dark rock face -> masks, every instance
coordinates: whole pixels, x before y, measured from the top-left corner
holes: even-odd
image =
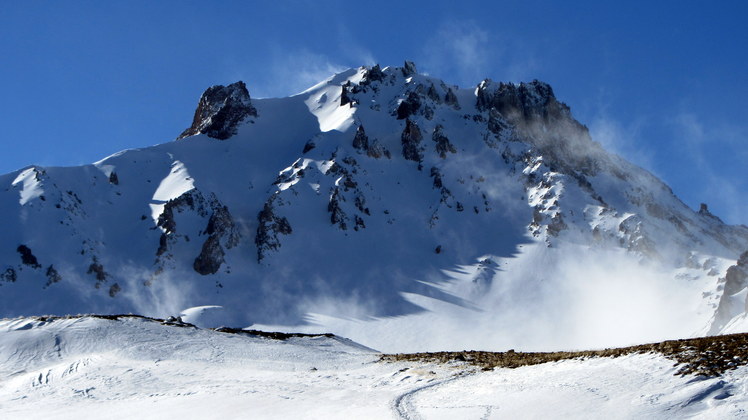
[[[310,140],[305,143],[305,144],[302,151],[302,154],[305,154],[312,150],[316,147],[316,143],[312,140]]]
[[[369,69],[366,73],[360,83],[362,85],[368,85],[376,81],[380,82],[384,80],[385,75],[381,68],[379,64],[375,64],[371,69]]]
[[[55,266],[51,265],[47,268],[46,272],[46,276],[48,279],[47,284],[46,282],[45,288],[55,283],[61,282],[62,278],[62,277],[59,273],[54,267]]]
[[[4,272],[0,273],[0,280],[7,282],[12,283],[16,282],[17,278],[17,274],[15,270],[12,268],[7,268]]]
[[[30,248],[23,244],[18,246],[17,251],[20,254],[22,263],[26,265],[36,269],[41,268],[41,265],[33,254]]]
[[[358,152],[364,153],[368,156],[377,159],[383,157],[391,158],[390,152],[376,139],[370,142],[368,136],[366,135],[364,127],[361,125],[358,126],[353,140],[352,145]]]
[[[442,103],[442,99],[437,91],[435,86],[432,83],[428,89],[426,94],[429,99],[436,103]]]
[[[116,172],[112,171],[109,176],[109,180],[110,184],[117,185],[119,185],[119,180],[117,175]]]
[[[512,84],[500,82],[497,87],[492,81],[487,79],[478,86],[477,105],[479,110],[484,111],[494,108],[511,122],[521,119],[543,119],[547,121],[570,116],[569,107],[557,101],[550,86],[546,83],[535,80],[529,83]]]
[[[249,116],[257,117],[257,112],[251,103],[245,83],[240,81],[227,86],[218,85],[208,88],[200,98],[191,126],[180,135],[178,139],[198,134],[205,134],[210,137],[221,140],[225,140],[236,134],[236,127]]]
[[[257,247],[257,261],[261,262],[267,252],[271,250],[276,250],[281,246],[278,234],[287,235],[292,233],[292,229],[287,218],[276,215],[273,203],[278,195],[273,195],[265,204],[263,210],[258,213],[258,222],[259,222],[255,239],[255,243]]]
[[[593,175],[598,171],[596,156],[604,153],[599,144],[592,141],[588,129],[573,118],[568,106],[556,100],[552,89],[548,84],[535,80],[529,83],[495,83],[487,79],[478,86],[476,108],[489,114],[488,130],[498,136],[510,126],[512,130],[512,138],[528,142],[538,148],[539,153],[547,157],[546,162],[560,172],[571,175],[578,173]]]
[[[403,157],[406,159],[421,163],[423,156],[420,144],[423,137],[417,124],[406,118],[406,126],[401,136],[402,149]]]
[[[217,236],[209,236],[207,240],[204,242],[200,253],[193,263],[193,269],[199,274],[204,275],[215,274],[220,268],[224,260],[225,253],[220,244],[219,237]]]
[[[724,290],[717,309],[713,323],[708,334],[716,334],[734,317],[745,311],[748,311],[748,300],[739,306],[732,302],[732,296],[739,292],[748,286],[748,251],[745,251],[739,258],[736,264],[728,268],[725,278],[720,280],[724,282]]]
[[[109,275],[105,270],[102,264],[100,264],[98,258],[94,255],[92,263],[88,266],[87,274],[92,274],[96,277],[96,282],[95,287],[98,289],[106,280]]]
[[[352,144],[355,149],[359,151],[367,151],[369,148],[368,136],[366,135],[364,127],[360,124],[357,128]]]
[[[460,106],[457,98],[452,89],[450,88],[447,92],[445,96],[445,101],[444,99],[445,104],[449,105],[456,110],[460,110]]]
[[[347,230],[347,222],[348,218],[343,209],[340,203],[344,198],[340,193],[340,189],[336,187],[333,192],[328,203],[328,211],[330,214],[330,220],[333,225],[337,225],[341,230]]]
[[[402,70],[402,72],[405,77],[409,77],[418,73],[417,72],[416,66],[413,62],[409,61],[405,61]]]
[[[444,133],[442,125],[437,125],[434,130],[432,135],[432,139],[436,144],[436,150],[439,155],[442,159],[446,158],[448,152],[453,153],[457,153],[455,148]]]
[[[232,217],[227,206],[220,205],[217,201],[211,204],[213,210],[204,233],[209,236],[203,244],[201,251],[194,261],[193,265],[193,269],[200,274],[205,275],[216,273],[224,262],[225,252],[220,240],[225,238],[224,243],[228,249],[232,248],[238,244],[240,238],[238,234]]]
[[[397,112],[397,120],[405,119],[409,117],[417,112],[421,106],[421,103],[419,94],[413,91],[410,91],[406,99],[402,101],[398,107]]]
[[[350,104],[352,105],[354,101],[353,100],[349,95],[349,93],[351,89],[351,83],[352,82],[348,81],[343,85],[342,86],[342,90],[340,100],[340,106],[344,106],[345,105]]]

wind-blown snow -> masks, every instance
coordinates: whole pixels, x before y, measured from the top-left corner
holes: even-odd
[[[30,201],[43,195],[44,191],[41,181],[38,178],[38,173],[34,166],[24,170],[15,178],[11,184],[14,188],[20,184],[19,196],[20,194],[19,204],[22,206]]]
[[[194,182],[183,162],[175,160],[172,164],[170,173],[161,181],[152,198],[151,209],[151,216],[155,223],[158,223],[158,219],[162,212],[166,202],[170,200],[178,197],[184,193],[194,188]]]

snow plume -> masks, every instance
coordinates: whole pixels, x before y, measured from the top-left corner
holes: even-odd
[[[381,351],[400,352],[476,349],[500,351],[510,348],[532,351],[612,347],[691,336],[690,326],[696,325],[698,294],[692,290],[696,285],[679,283],[672,272],[643,264],[634,256],[618,250],[594,250],[584,247],[547,248],[542,243],[524,247],[522,258],[497,259],[499,268],[488,290],[468,304],[456,304],[418,294],[402,294],[406,299],[423,308],[423,312],[406,316],[374,319],[352,319],[318,314],[312,315],[312,321],[320,325],[316,330],[329,330]],[[476,286],[470,279],[454,277],[451,286],[440,279],[444,290],[468,289]],[[340,302],[330,302],[332,307]]]
[[[589,126],[590,134],[593,140],[600,143],[606,151],[617,154],[634,163],[656,174],[656,167],[652,150],[649,148],[641,147],[643,140],[641,140],[641,134],[645,127],[647,121],[643,118],[638,118],[633,121],[625,123],[615,119],[604,112],[601,112],[592,118]]]
[[[281,97],[296,94],[326,79],[332,74],[340,73],[349,67],[333,60],[326,55],[313,52],[305,49],[294,51],[277,48],[264,76],[257,85],[250,84],[254,97]]]
[[[192,289],[190,282],[179,282],[179,273],[172,271],[167,271],[154,278],[152,270],[148,270],[137,266],[125,266],[119,270],[117,277],[123,279],[125,286],[122,291],[122,295],[132,306],[138,314],[157,317],[165,317],[178,315],[181,310],[191,306]]]

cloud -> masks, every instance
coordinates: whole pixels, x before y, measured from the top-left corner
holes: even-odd
[[[440,74],[452,75],[460,85],[467,86],[476,84],[486,76],[490,60],[488,56],[492,50],[489,46],[489,38],[488,33],[479,27],[474,21],[454,21],[442,24],[437,31],[436,35],[426,47],[423,56],[418,59],[427,71],[432,69]]]
[[[670,119],[669,123],[678,139],[678,146],[685,155],[684,167],[691,168],[691,185],[697,192],[702,201],[709,201],[712,205],[712,211],[730,224],[748,224],[745,215],[745,210],[748,206],[748,183],[744,176],[744,162],[748,160],[748,152],[745,146],[745,140],[748,136],[748,130],[744,127],[722,122],[704,121],[695,114],[688,112],[683,112]]]
[[[484,79],[492,75],[504,81],[519,81],[532,79],[531,72],[538,67],[538,61],[529,48],[523,45],[521,40],[502,36],[485,30],[472,20],[456,20],[445,22],[440,26],[435,35],[426,45],[421,56],[416,58],[425,71],[431,71],[440,77],[454,80],[463,87],[476,85]]]

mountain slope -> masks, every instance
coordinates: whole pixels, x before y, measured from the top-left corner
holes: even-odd
[[[69,168],[31,167],[0,177],[0,213],[6,221],[0,247],[0,315],[134,312],[157,316],[175,315],[189,306],[218,305],[225,307],[225,324],[267,326],[314,331],[329,330],[385,351],[520,347],[531,349],[619,345],[721,331],[729,321],[744,314],[744,281],[729,281],[728,270],[748,248],[748,227],[725,225],[705,207],[694,213],[652,174],[602,150],[546,83],[507,84],[485,80],[475,88],[461,89],[417,72],[411,62],[402,67],[364,67],[343,72],[290,98],[251,99],[244,83],[209,88],[201,99],[192,124],[177,141],[119,153],[90,165]]]

